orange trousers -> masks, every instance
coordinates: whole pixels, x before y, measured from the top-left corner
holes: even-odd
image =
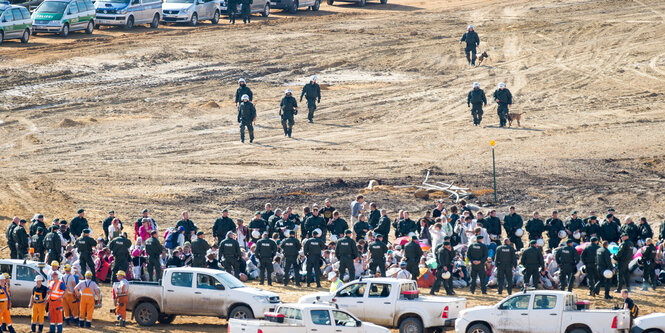
[[[0,302],[0,317],[2,318],[2,322],[8,325],[11,325],[12,323],[10,312],[8,306],[9,305],[8,301],[3,301],[5,302]]]
[[[62,324],[63,322],[63,307],[62,300],[60,299],[58,300],[50,300],[49,303],[49,320],[50,324]]]
[[[79,315],[79,306],[80,308],[79,302],[73,293],[65,293],[62,299],[62,303],[63,307],[64,315],[65,318],[71,318],[78,319]]]
[[[34,324],[40,324],[40,325],[44,323],[45,311],[45,303],[33,303],[32,312],[31,323]]]
[[[128,301],[128,296],[121,296],[116,299],[116,308],[115,312],[118,317],[118,319],[126,320],[126,309]]]
[[[85,321],[90,322],[92,321],[95,304],[95,301],[94,296],[82,295],[81,297],[80,304],[79,319],[82,320],[87,320]]]

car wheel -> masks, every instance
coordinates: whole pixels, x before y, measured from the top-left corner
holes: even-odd
[[[491,333],[491,331],[488,326],[484,324],[478,323],[479,324],[475,324],[467,328],[466,333]]]
[[[251,309],[245,306],[238,306],[234,308],[233,308],[228,317],[228,318],[239,319],[243,320],[244,319],[254,319],[254,316]]]
[[[60,32],[60,36],[62,37],[66,37],[68,36],[70,31],[69,26],[68,24],[65,24],[61,30]]]
[[[211,21],[212,24],[218,24],[220,16],[219,11],[216,10],[214,15]]]
[[[142,326],[153,326],[158,318],[158,312],[156,307],[151,303],[144,302],[138,305],[134,310],[133,315],[137,323]]]
[[[86,34],[92,34],[94,30],[94,24],[92,20],[90,21],[89,22],[85,31]]]
[[[419,318],[409,317],[411,318],[407,318],[400,322],[399,327],[399,332],[402,333],[419,333],[423,332],[423,325],[420,319]]]
[[[264,10],[262,14],[260,14],[264,17],[269,17],[270,13],[270,8],[269,4],[266,4],[264,8]]]
[[[160,314],[158,318],[159,323],[167,325],[172,323],[175,320],[176,316],[177,315],[172,315]]]
[[[299,5],[297,1],[293,1],[293,2],[290,8],[289,9],[289,13],[292,14],[296,14],[298,10],[298,5]]]
[[[318,11],[320,7],[320,1],[318,0],[316,0],[314,4],[311,8],[313,11]]]
[[[196,26],[198,23],[198,17],[197,13],[193,13],[191,18],[190,25],[191,26]]]
[[[366,5],[366,0],[361,0],[358,2],[358,6],[361,7],[365,7]]]
[[[21,39],[21,43],[28,43],[30,37],[30,33],[29,29],[25,29]]]
[[[334,0],[327,0],[327,4],[331,6],[334,4]]]
[[[150,25],[151,28],[155,29],[159,27],[159,14],[155,14],[152,21]]]
[[[127,20],[125,27],[125,29],[132,29],[134,25],[134,18],[133,16],[129,16],[129,18]]]

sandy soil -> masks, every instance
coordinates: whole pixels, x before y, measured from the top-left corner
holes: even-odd
[[[109,27],[89,36],[75,32],[69,39],[38,35],[27,45],[8,41],[0,50],[0,224],[3,229],[13,215],[29,218],[37,211],[51,217],[72,217],[77,208],[84,207],[97,233],[108,209],[114,209],[123,221],[135,220],[146,207],[162,226],[173,224],[186,209],[201,228],[209,228],[222,207],[231,207],[231,216],[247,218],[267,201],[280,206],[300,207],[330,197],[345,213],[354,194],[361,193],[389,210],[407,209],[418,214],[433,207],[431,200],[415,199],[412,190],[362,190],[370,178],[387,185],[419,184],[428,168],[436,181],[454,182],[480,191],[492,187],[490,140],[496,140],[499,210],[515,204],[521,212],[579,209],[582,213],[615,207],[619,215],[647,216],[655,228],[663,218],[665,164],[662,98],[665,91],[665,54],[662,47],[665,28],[665,2],[655,0],[613,1],[560,0],[556,1],[437,1],[399,0],[384,6],[371,2],[365,9],[349,4],[322,7],[320,12],[278,13],[249,25],[165,26],[156,31],[141,27],[131,32]],[[483,127],[474,127],[464,99],[473,82],[478,80],[489,96],[498,82],[505,81],[515,97],[514,112],[524,112],[521,128],[499,129],[494,102],[486,108]],[[277,112],[283,89],[291,88],[298,93],[310,74],[319,74],[324,96],[314,124],[307,124],[304,110],[297,116],[293,139],[283,138]],[[238,77],[246,77],[255,95],[258,110],[255,144],[240,144],[233,97]],[[490,59],[479,68],[467,68],[458,41],[468,23],[475,24]],[[173,326],[156,328],[165,331],[210,331],[218,329],[216,319],[179,318]],[[643,315],[655,310],[661,291],[640,298]],[[494,296],[468,298],[470,306],[499,300]],[[294,300],[304,291],[280,290],[285,301]],[[491,193],[472,200],[480,205],[492,205]]]

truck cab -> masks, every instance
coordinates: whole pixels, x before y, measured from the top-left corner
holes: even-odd
[[[137,24],[149,24],[151,28],[158,28],[162,10],[162,4],[161,0],[97,0],[95,4],[97,19],[97,25],[123,26],[128,29],[132,28]]]

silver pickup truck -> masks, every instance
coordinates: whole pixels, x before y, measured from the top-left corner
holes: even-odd
[[[34,280],[37,275],[41,275],[47,281],[47,277],[42,268],[38,267],[39,262],[27,260],[3,259],[0,262],[0,273],[8,273],[10,276],[11,300],[14,307],[28,307],[32,293],[32,291],[36,284]]]
[[[281,302],[277,294],[259,289],[246,287],[243,283],[230,274],[223,271],[210,269],[185,267],[186,268],[170,268],[165,270],[161,282],[130,282],[128,307],[137,323],[142,326],[152,326],[157,321],[164,324],[171,323],[177,315],[200,316],[212,316],[222,318],[231,318],[242,319],[263,318],[264,313],[274,311]]]

